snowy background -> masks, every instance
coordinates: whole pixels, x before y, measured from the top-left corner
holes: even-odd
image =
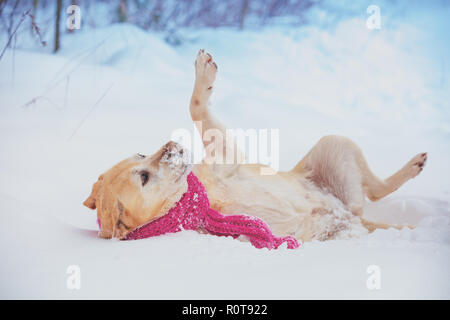
[[[444,1],[322,1],[305,10],[300,24],[285,16],[261,25],[250,18],[248,27],[242,29],[229,26],[187,26],[164,30],[142,29],[135,23],[82,23],[81,29],[70,33],[63,29],[60,51],[53,55],[51,45],[42,47],[24,24],[0,61],[0,256],[0,298],[65,298],[236,299],[365,298],[450,298],[450,108],[449,55],[450,5]],[[219,67],[212,108],[214,113],[230,128],[280,128],[280,170],[290,170],[323,135],[338,134],[348,136],[360,145],[374,172],[381,177],[387,177],[420,152],[429,152],[429,158],[424,171],[393,194],[376,203],[368,203],[364,214],[373,220],[417,225],[415,230],[379,230],[360,239],[305,243],[299,250],[257,250],[248,243],[191,232],[185,232],[137,241],[123,242],[97,238],[96,215],[82,205],[98,175],[119,161],[137,152],[150,155],[169,140],[174,129],[183,128],[193,131],[188,106],[194,78],[193,62],[200,47],[211,52]],[[367,7],[373,3],[381,8],[381,30],[370,30],[366,27]],[[67,290],[67,267],[76,264],[81,268],[81,290]],[[369,265],[378,265],[381,272],[381,289],[369,290],[366,285]],[[92,4],[86,18],[104,17],[109,8],[103,1],[96,6]],[[0,51],[5,46],[9,35],[4,29],[0,36]],[[50,44],[53,30],[49,28],[42,38]]]

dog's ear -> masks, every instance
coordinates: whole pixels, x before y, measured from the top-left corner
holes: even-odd
[[[103,175],[100,175],[97,182],[95,182],[92,188],[92,191],[88,198],[83,202],[83,205],[93,210],[96,209],[96,202],[98,193],[100,188],[101,188],[103,181]]]

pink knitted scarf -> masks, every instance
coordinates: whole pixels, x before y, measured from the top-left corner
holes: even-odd
[[[299,247],[297,240],[291,236],[279,237],[274,236],[266,223],[262,220],[256,217],[243,215],[223,215],[210,207],[208,196],[204,187],[195,175],[191,172],[187,177],[188,189],[174,207],[169,210],[167,214],[132,230],[123,240],[133,240],[156,236],[168,233],[173,233],[185,230],[197,230],[202,229],[213,235],[238,237],[241,235],[246,236],[256,248],[260,248],[277,249],[283,242],[287,242],[287,248],[292,249]]]

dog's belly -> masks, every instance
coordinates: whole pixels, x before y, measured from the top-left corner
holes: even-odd
[[[258,216],[268,223],[274,233],[278,235],[292,235],[303,241],[308,241],[314,239],[322,240],[334,237],[338,232],[346,228],[345,221],[353,218],[352,214],[345,209],[341,202],[332,195],[326,193],[315,186],[305,178],[297,175],[293,176],[286,173],[281,173],[274,175],[260,175],[256,166],[240,166],[236,169],[203,167],[194,168],[195,173],[206,187],[212,207],[224,214],[245,214]]]

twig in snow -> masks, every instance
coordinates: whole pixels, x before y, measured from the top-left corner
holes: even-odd
[[[28,12],[28,16],[31,18],[32,28],[37,35],[38,35],[40,43],[44,48],[47,44],[47,42],[42,40],[42,38],[41,31],[39,27],[35,21],[35,16],[29,13]]]
[[[84,60],[96,52],[97,49],[103,45],[108,38],[108,37],[102,41],[90,50],[78,54],[64,65],[55,75],[51,81],[47,84],[47,88],[40,95],[36,96],[20,107],[26,108],[36,103],[37,100],[44,98],[46,94],[52,90],[61,83],[61,82],[69,77],[71,73],[77,69],[81,65]],[[62,76],[58,79],[58,75],[64,71],[72,62],[72,59],[78,63],[73,67]],[[81,56],[81,57],[77,62],[76,60]],[[47,100],[51,100],[47,98]]]
[[[14,37],[13,53],[12,60],[12,85],[14,88],[15,78],[15,54],[17,42],[17,34],[15,34]]]
[[[53,88],[59,83],[65,79],[65,77],[71,73],[81,65],[83,61],[92,55],[97,51],[97,49],[101,47],[111,35],[110,36],[106,38],[102,41],[90,49],[77,54],[67,62],[65,63],[61,69],[57,71],[54,77],[49,82],[47,85],[50,89]],[[58,79],[58,75],[64,71],[73,61],[77,61],[75,60],[80,57],[81,55],[81,57],[74,67],[73,67],[64,75],[59,78]],[[85,54],[84,56],[82,55]]]
[[[47,97],[43,96],[37,96],[22,106],[23,108],[27,108],[32,105],[36,104],[37,100],[45,100],[47,101],[55,107],[55,108],[60,109],[61,109],[56,103]]]
[[[64,110],[67,107],[68,97],[69,84],[70,80],[70,75],[68,75],[67,78],[65,91],[64,102]]]
[[[83,118],[75,129],[71,135],[68,139],[68,141],[70,141],[79,129],[90,115],[98,105],[103,99],[112,87],[113,87],[114,83],[111,83],[110,85],[104,92],[97,101],[92,107],[89,111]]]

